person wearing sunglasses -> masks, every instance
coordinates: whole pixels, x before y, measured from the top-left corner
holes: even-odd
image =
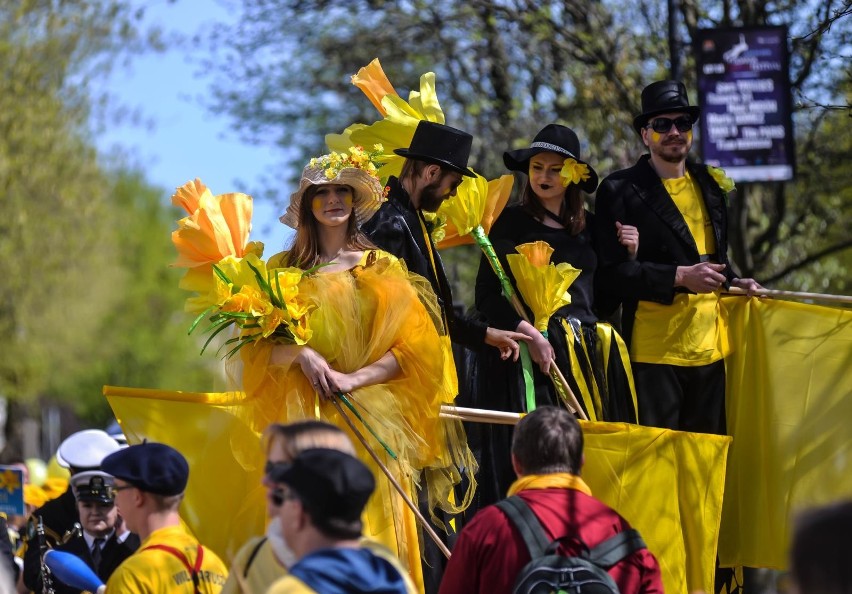
[[[272,583],[285,576],[289,567],[295,562],[295,557],[284,540],[277,517],[280,508],[284,501],[284,495],[281,485],[275,482],[273,477],[282,467],[290,463],[303,450],[320,447],[338,450],[353,455],[355,451],[347,435],[339,427],[319,420],[307,420],[286,424],[275,423],[269,426],[264,433],[263,442],[265,446],[266,461],[262,483],[266,493],[267,511],[270,520],[265,535],[251,538],[242,546],[233,559],[228,578],[221,594],[263,594]]]
[[[703,433],[725,434],[725,377],[724,358],[728,353],[724,313],[720,306],[719,292],[733,285],[750,291],[760,287],[753,279],[739,278],[728,259],[726,195],[710,168],[687,160],[693,141],[693,127],[699,120],[701,109],[689,103],[685,86],[681,81],[667,80],[650,83],[641,94],[642,112],[633,119],[633,126],[648,151],[633,167],[615,172],[602,181],[596,196],[595,234],[598,250],[600,288],[622,299],[622,329],[629,346],[637,394],[640,424]],[[642,240],[634,259],[618,240],[623,225],[635,226]]]

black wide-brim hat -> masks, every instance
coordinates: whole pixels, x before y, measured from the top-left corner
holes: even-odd
[[[503,159],[505,165],[509,170],[529,174],[529,162],[532,157],[543,152],[552,152],[569,157],[588,167],[589,176],[587,180],[579,182],[578,186],[587,193],[591,193],[596,190],[598,183],[598,175],[591,165],[580,157],[580,143],[578,137],[574,131],[568,127],[556,124],[549,124],[538,132],[529,148],[504,152]]]
[[[689,114],[694,122],[698,121],[701,111],[699,106],[690,106],[685,86],[681,81],[667,80],[653,82],[644,88],[641,95],[642,113],[634,117],[633,126],[637,133],[641,134],[641,130],[651,118],[659,114],[677,112],[683,112]]]
[[[475,173],[467,167],[472,145],[472,135],[452,127],[424,120],[418,123],[409,147],[405,149],[396,149],[393,153],[407,158],[424,161],[446,167],[467,177],[476,177]]]

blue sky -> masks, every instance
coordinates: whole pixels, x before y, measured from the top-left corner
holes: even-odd
[[[245,188],[248,193],[257,195],[264,186],[261,178],[272,179],[283,158],[279,148],[242,143],[225,116],[211,114],[202,104],[202,97],[209,92],[212,77],[200,74],[200,54],[193,55],[189,49],[182,47],[157,54],[153,53],[132,57],[127,66],[116,67],[103,88],[119,106],[136,114],[145,125],[130,122],[111,125],[96,138],[99,147],[105,154],[117,149],[132,156],[132,162],[139,164],[149,182],[166,190],[164,200],[168,199],[173,189],[198,176],[216,195]],[[146,3],[145,23],[162,26],[166,36],[176,33],[188,38],[209,28],[210,23],[234,21],[238,15],[215,0],[179,0],[173,3],[160,0]],[[255,199],[252,238],[266,243],[265,256],[278,252],[290,236],[289,230],[277,221],[282,206],[263,199]],[[286,188],[280,195],[290,196]]]

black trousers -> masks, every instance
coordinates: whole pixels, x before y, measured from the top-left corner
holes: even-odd
[[[725,374],[724,359],[707,365],[690,367],[662,364],[632,363],[639,410],[639,423],[642,425],[686,431],[726,435],[725,408]]]

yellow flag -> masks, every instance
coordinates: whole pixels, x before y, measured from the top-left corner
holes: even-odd
[[[581,476],[592,490],[592,495],[615,509],[637,529],[660,564],[665,592],[713,591],[717,539],[721,515],[727,453],[731,437],[682,432],[622,423],[581,422],[585,438],[585,463]]]
[[[728,428],[734,439],[729,461],[719,553],[721,565],[786,568],[791,521],[800,509],[852,497],[852,430],[848,427],[852,414],[852,310],[781,301],[725,297],[722,304],[730,310],[729,325],[734,352],[726,359]]]
[[[190,476],[181,509],[182,519],[199,540],[223,558],[229,560],[249,537],[264,534],[266,522],[265,492],[261,484],[265,456],[261,445],[260,432],[263,428],[252,427],[245,422],[240,410],[251,405],[243,392],[212,393],[189,393],[104,386],[104,392],[129,443],[136,444],[145,439],[165,443],[180,451],[189,460]],[[229,488],[212,490],[210,485],[221,485],[225,476]]]

